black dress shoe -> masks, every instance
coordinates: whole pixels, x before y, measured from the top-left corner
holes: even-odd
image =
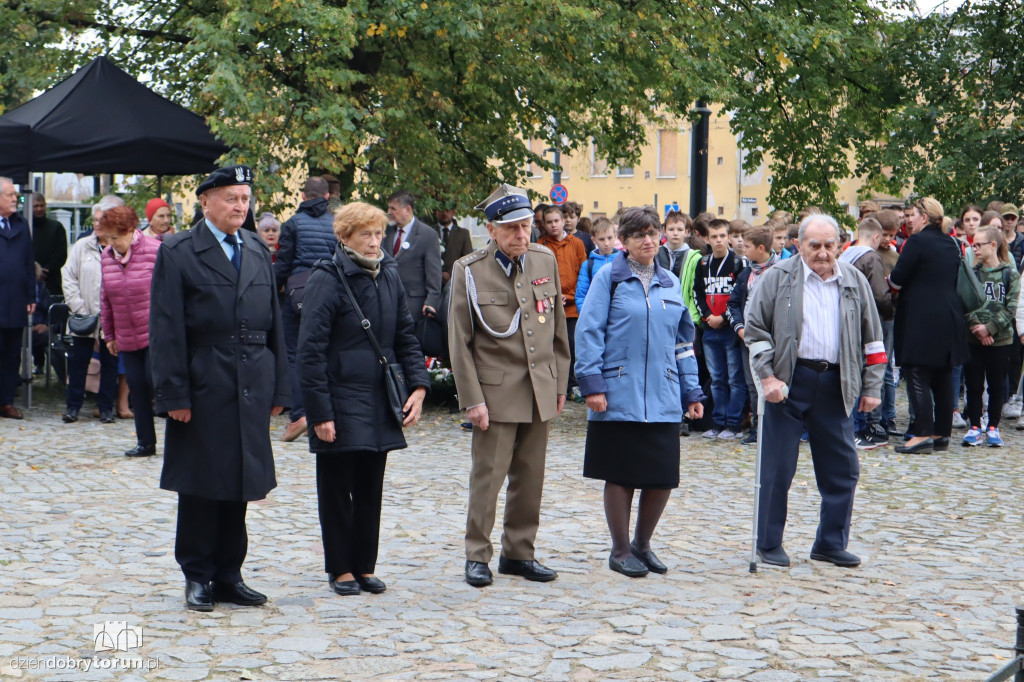
[[[948,451],[950,442],[950,438],[946,437],[941,437],[933,440],[934,444],[934,451]]]
[[[265,604],[268,601],[266,596],[246,586],[244,582],[240,581],[235,583],[223,583],[213,582],[211,585],[211,591],[214,601],[221,602],[228,602],[243,606],[257,606]]]
[[[610,569],[631,578],[638,578],[648,575],[649,570],[642,561],[632,554],[628,555],[622,560],[616,558],[610,553],[608,563]]]
[[[62,421],[65,423],[73,423],[78,421],[79,409],[68,408],[62,417]]]
[[[214,607],[214,603],[212,598],[209,584],[192,581],[187,581],[185,591],[186,608],[190,610],[206,612],[212,611]]]
[[[819,551],[812,548],[810,556],[812,560],[832,563],[837,566],[846,567],[855,567],[861,565],[861,559],[857,556],[845,550],[829,550]]]
[[[499,557],[498,572],[502,574],[521,576],[530,581],[543,582],[554,581],[557,577],[557,572],[544,566],[535,560],[513,560],[503,557]]]
[[[923,454],[932,453],[935,448],[935,443],[932,438],[928,438],[913,446],[899,445],[894,448],[894,451],[901,454]]]
[[[685,422],[681,422],[680,427],[680,437],[687,437],[691,435],[691,430],[689,425]]]
[[[146,457],[156,455],[156,445],[147,445],[139,444],[134,448],[123,453],[128,457]]]
[[[337,577],[333,575],[329,577],[329,584],[332,590],[336,593],[343,596],[352,596],[360,594],[361,590],[359,582],[355,580],[341,581],[337,580]]]
[[[355,578],[358,584],[362,590],[370,593],[377,594],[385,592],[386,588],[386,584],[378,578],[374,576],[366,576],[356,575]]]
[[[762,563],[775,566],[787,567],[791,567],[791,561],[781,544],[778,548],[770,550],[757,549],[757,556],[761,559]]]
[[[632,555],[641,561],[649,570],[659,574],[666,574],[668,569],[656,556],[651,550],[642,551],[632,544],[630,548]]]
[[[483,587],[492,584],[493,578],[491,571],[486,563],[467,560],[465,566],[465,579],[468,584],[475,587]]]
[[[112,409],[108,409],[104,410],[101,410],[100,413],[99,421],[104,424],[113,424],[116,420]]]

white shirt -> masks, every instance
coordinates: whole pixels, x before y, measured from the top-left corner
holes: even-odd
[[[841,331],[840,304],[840,295],[843,278],[838,262],[834,266],[834,275],[825,281],[808,266],[800,255],[804,277],[803,296],[803,316],[798,358],[814,360],[821,360],[838,365]]]

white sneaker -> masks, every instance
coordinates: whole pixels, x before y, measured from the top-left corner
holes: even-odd
[[[1024,416],[1022,416],[1017,422],[1015,426],[1017,430],[1024,430]]]
[[[960,411],[954,411],[953,416],[952,424],[953,428],[966,428],[968,425],[964,419]]]
[[[721,431],[715,428],[711,428],[702,434],[703,437],[709,439],[714,439],[718,437]]]
[[[734,432],[727,428],[728,429],[723,430],[717,435],[717,439],[722,440],[732,440],[736,438],[738,434]]]
[[[1015,419],[1022,417],[1022,404],[1015,402],[1008,402],[1004,404],[1002,411],[1002,418]]]

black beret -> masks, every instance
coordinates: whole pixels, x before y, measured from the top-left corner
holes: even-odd
[[[220,168],[211,173],[198,187],[196,191],[198,197],[208,190],[219,187],[241,185],[248,185],[252,182],[253,176],[252,170],[248,166],[242,165],[235,165]]]

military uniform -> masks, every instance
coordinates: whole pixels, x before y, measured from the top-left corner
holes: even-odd
[[[461,408],[466,409],[485,404],[489,412],[490,428],[473,430],[470,496],[465,542],[468,561],[487,563],[493,554],[490,539],[501,485],[508,479],[501,558],[517,561],[533,561],[542,492],[549,420],[558,414],[557,397],[566,393],[569,371],[569,352],[556,259],[550,250],[532,243],[520,259],[509,259],[493,242],[456,262],[453,269],[451,306],[449,316],[449,348]]]

